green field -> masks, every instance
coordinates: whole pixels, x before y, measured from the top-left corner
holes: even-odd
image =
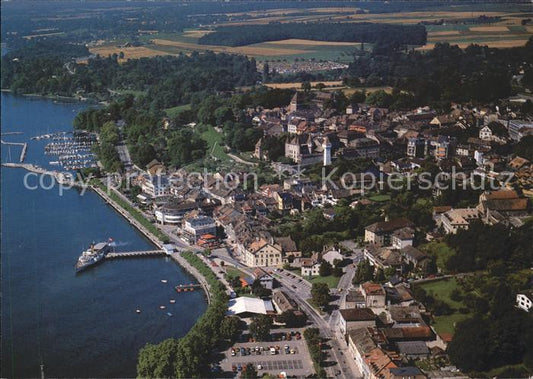
[[[433,326],[438,333],[448,333],[453,334],[455,329],[455,325],[469,316],[468,314],[459,313],[458,309],[464,307],[464,303],[455,301],[450,298],[451,292],[455,289],[460,289],[460,288],[455,278],[446,279],[424,283],[419,285],[421,287],[425,290],[427,294],[450,305],[455,311],[453,314],[444,316],[435,316]]]
[[[369,201],[370,200],[374,202],[384,202],[392,200],[390,195],[374,195],[376,196],[369,197]]]
[[[184,104],[186,105],[181,105],[174,107],[165,109],[164,111],[168,117],[172,118],[174,117],[182,111],[185,110],[189,110],[191,109],[191,105],[189,104]]]
[[[213,126],[208,126],[206,131],[201,134],[202,139],[206,141],[208,145],[207,151],[208,155],[218,160],[226,162],[230,159],[224,150],[223,145],[223,135],[215,130]]]
[[[421,250],[436,258],[436,262],[437,266],[442,272],[446,272],[446,263],[450,256],[451,256],[455,253],[453,249],[449,247],[445,242],[438,242],[434,241],[427,244],[419,246]]]
[[[241,271],[234,267],[232,267],[226,266],[226,274],[231,277],[236,277],[234,276],[242,277],[246,277],[247,275]]]
[[[339,282],[340,278],[341,277],[336,277],[332,275],[328,275],[330,276],[323,276],[325,277],[319,276],[314,277],[309,281],[312,283],[325,283],[327,284],[329,288],[336,288]]]

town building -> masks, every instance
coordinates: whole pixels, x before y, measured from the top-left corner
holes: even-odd
[[[300,259],[301,267],[301,276],[305,277],[308,276],[318,276],[321,263],[319,257],[317,253],[316,253],[310,258],[302,258]]]
[[[279,245],[270,243],[263,238],[254,241],[247,246],[244,252],[244,262],[247,266],[251,267],[282,266],[282,251]]]
[[[298,311],[298,305],[287,293],[280,289],[277,289],[273,291],[272,297],[272,301],[276,308],[280,314],[291,311]]]
[[[479,211],[475,208],[458,208],[456,209],[452,209],[448,211],[443,213],[440,218],[440,223],[447,234],[455,234],[458,230],[462,229],[464,230],[468,229],[470,222],[480,219]]]
[[[385,307],[386,303],[386,294],[384,290],[382,284],[370,282],[366,282],[362,284],[361,283],[360,288],[362,293],[365,299],[366,306],[370,308],[374,307],[375,308],[380,308]]]
[[[394,220],[374,223],[370,225],[365,228],[365,236],[364,241],[382,246],[390,246],[392,234],[397,230],[407,227],[414,227],[414,224],[410,221],[404,218],[400,218]]]
[[[275,284],[275,280],[271,275],[261,268],[256,268],[253,273],[253,276],[254,280],[258,280],[263,288],[271,290],[273,289]]]
[[[517,294],[516,299],[516,306],[521,309],[527,312],[533,307],[533,290],[528,290],[530,291],[525,291]]]
[[[246,297],[237,297],[229,300],[227,315],[231,316],[234,315],[238,316],[242,318],[247,318],[252,317],[259,314],[268,315],[275,315],[276,313],[270,300],[266,300],[254,298]]]
[[[170,185],[167,177],[158,175],[159,176],[155,176],[143,177],[141,187],[142,192],[148,195],[152,198],[156,198],[170,195]]]
[[[376,324],[376,316],[372,310],[368,308],[352,308],[348,309],[339,309],[339,328],[340,332],[344,335],[350,330],[352,330],[367,327],[374,327]]]
[[[183,235],[189,242],[195,244],[199,240],[202,235],[210,234],[216,236],[216,228],[215,221],[210,217],[203,215],[194,215],[191,217],[189,217],[184,220],[182,229]]]

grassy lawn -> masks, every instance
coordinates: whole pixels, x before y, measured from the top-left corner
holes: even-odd
[[[470,316],[467,314],[455,313],[447,316],[438,316],[434,317],[434,321],[433,326],[439,334],[443,333],[447,333],[454,334],[456,322],[457,323]]]
[[[234,267],[232,267],[226,266],[226,271],[227,275],[233,277],[237,276],[241,277],[245,277],[248,275],[246,274]]]
[[[420,284],[421,287],[425,290],[427,294],[450,305],[455,311],[452,315],[435,316],[433,326],[438,333],[448,333],[453,334],[455,329],[455,324],[470,316],[466,314],[459,313],[458,309],[465,306],[462,302],[455,301],[450,298],[451,292],[456,289],[460,289],[460,288],[455,278],[450,279],[446,279]]]
[[[186,105],[182,105],[165,109],[164,111],[168,117],[172,118],[174,117],[182,111],[191,109],[191,105],[189,104],[184,104]]]
[[[122,95],[125,95],[130,94],[136,97],[142,96],[146,95],[146,91],[130,90],[112,90]]]
[[[448,246],[445,242],[438,242],[434,241],[427,244],[420,246],[421,250],[436,258],[436,262],[437,266],[442,272],[446,272],[446,263],[449,257],[454,254],[454,250]]]
[[[207,151],[209,155],[214,157],[219,160],[224,161],[229,161],[230,158],[228,156],[225,152],[222,146],[223,142],[223,135],[215,130],[213,126],[208,126],[207,130],[201,134],[202,139],[206,141],[208,145],[208,149]]]
[[[319,276],[314,277],[309,281],[312,283],[325,283],[327,284],[329,288],[336,288],[340,279],[340,277],[336,277],[332,275],[331,275],[323,277]]]
[[[451,279],[446,279],[424,283],[419,285],[427,292],[425,293],[432,295],[436,299],[441,300],[447,303],[452,307],[456,309],[464,306],[461,302],[453,301],[450,297],[452,291],[460,288],[455,278],[449,278]]]
[[[390,195],[374,195],[376,196],[369,197],[369,200],[376,202],[383,202],[390,201],[391,199]]]

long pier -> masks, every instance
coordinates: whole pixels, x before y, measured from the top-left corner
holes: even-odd
[[[22,146],[22,150],[19,158],[19,162],[22,163],[23,163],[26,155],[28,143],[14,142],[8,142],[1,140],[0,139],[1,144],[6,145],[18,146]]]
[[[52,177],[60,184],[67,185],[71,187],[78,185],[82,185],[80,183],[75,181],[71,174],[67,172],[55,171],[50,171],[36,165],[31,164],[19,163],[4,163],[1,165],[5,167],[16,168],[22,168],[28,171],[35,173],[44,175],[48,175]]]
[[[22,132],[1,132],[0,135],[4,136],[7,135],[21,135],[24,133]]]
[[[111,252],[107,254],[106,255],[106,259],[122,258],[135,257],[144,257],[159,256],[164,255],[166,254],[164,250],[148,250],[144,251],[140,251],[118,252]]]

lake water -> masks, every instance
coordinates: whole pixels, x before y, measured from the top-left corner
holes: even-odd
[[[75,274],[74,265],[80,253],[93,241],[102,241],[112,237],[118,246],[116,250],[141,250],[155,248],[117,213],[104,203],[95,193],[88,191],[81,197],[79,189],[67,190],[60,196],[58,188],[30,190],[24,187],[25,170],[2,167],[1,188],[2,222],[1,228],[2,336],[1,377],[36,377],[40,375],[40,361],[44,363],[45,376],[74,377],[134,377],[138,350],[147,343],[157,343],[167,338],[184,336],[207,307],[205,296],[201,291],[177,294],[172,287],[178,284],[195,282],[194,278],[168,258],[142,258],[107,261],[80,274]],[[43,146],[50,141],[30,141],[30,137],[53,132],[72,130],[73,116],[88,105],[78,103],[62,104],[43,99],[31,99],[2,93],[1,101],[2,117],[2,132],[21,131],[22,135],[1,136],[4,141],[29,142],[26,163],[34,163],[47,167],[48,160],[57,158],[44,156]],[[2,147],[2,162],[18,162],[20,151],[18,146]],[[29,178],[28,183],[34,186],[37,182],[36,178]],[[176,299],[176,304],[170,304],[169,299]],[[166,305],[166,310],[160,310],[159,305]],[[163,284],[160,279],[167,279],[169,283]]]

